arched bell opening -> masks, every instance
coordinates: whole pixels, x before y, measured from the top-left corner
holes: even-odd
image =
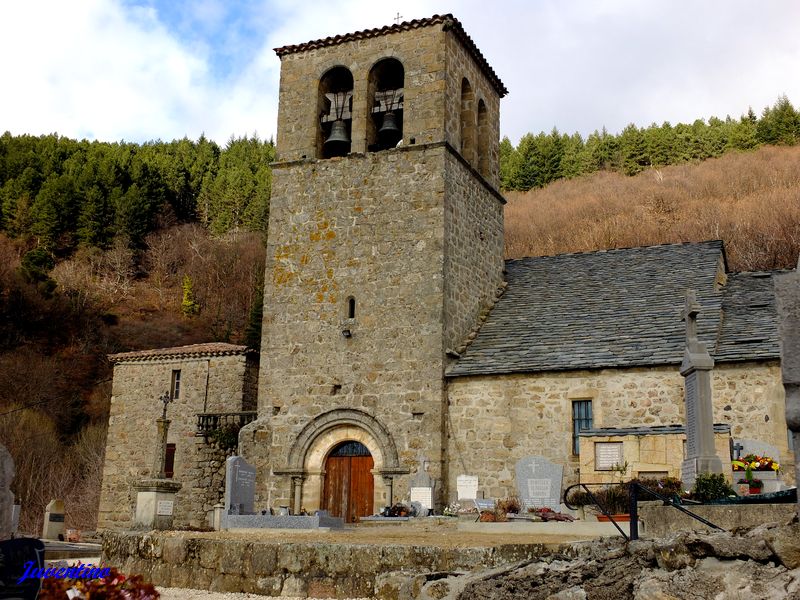
[[[317,158],[329,158],[346,155],[350,152],[351,144],[352,120],[353,75],[348,68],[341,66],[337,66],[326,72],[319,81],[318,105],[319,125],[317,129]]]
[[[490,167],[490,152],[489,135],[488,112],[484,100],[481,98],[478,102],[477,122],[478,126],[478,138],[477,142],[478,164],[478,170],[483,177],[488,178]]]
[[[461,89],[460,120],[460,150],[462,157],[470,163],[474,165],[475,148],[475,127],[476,123],[474,93],[469,81],[463,77]]]
[[[404,75],[404,68],[401,62],[394,58],[386,58],[377,62],[370,71],[368,90],[367,143],[367,150],[373,152],[395,147],[403,138]]]

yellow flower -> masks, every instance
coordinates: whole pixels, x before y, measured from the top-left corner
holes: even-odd
[[[772,468],[773,470],[777,471],[780,469],[780,465],[778,463],[774,462],[773,461]]]

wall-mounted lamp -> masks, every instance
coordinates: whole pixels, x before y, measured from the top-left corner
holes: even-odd
[[[352,333],[350,329],[349,328],[345,328],[343,329],[342,330],[342,335],[346,338],[350,338],[352,337]]]

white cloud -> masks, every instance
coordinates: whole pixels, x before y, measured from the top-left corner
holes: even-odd
[[[407,0],[401,7],[361,0],[298,2],[294,0],[205,0],[166,5],[166,0],[74,0],[0,2],[0,46],[4,92],[0,96],[0,131],[40,134],[56,131],[71,137],[142,141],[155,138],[198,137],[201,132],[223,144],[230,136],[257,133],[264,137],[274,136],[280,63],[272,48],[391,23],[397,9],[406,20],[453,11],[511,91],[501,107],[501,130],[515,141],[523,132],[558,129],[587,133],[606,124],[610,131],[619,131],[629,122],[691,121],[698,117],[738,115],[752,105],[757,112],[785,92],[796,105],[800,103],[800,36],[800,5],[767,1],[756,6],[745,0],[643,2],[631,0],[529,1],[518,0],[498,3],[489,11],[484,1]]]

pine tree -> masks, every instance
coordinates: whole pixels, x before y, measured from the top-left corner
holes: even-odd
[[[200,310],[200,305],[194,300],[193,285],[192,281],[189,275],[184,275],[182,283],[183,297],[181,307],[182,314],[186,317],[190,317],[198,314]]]

